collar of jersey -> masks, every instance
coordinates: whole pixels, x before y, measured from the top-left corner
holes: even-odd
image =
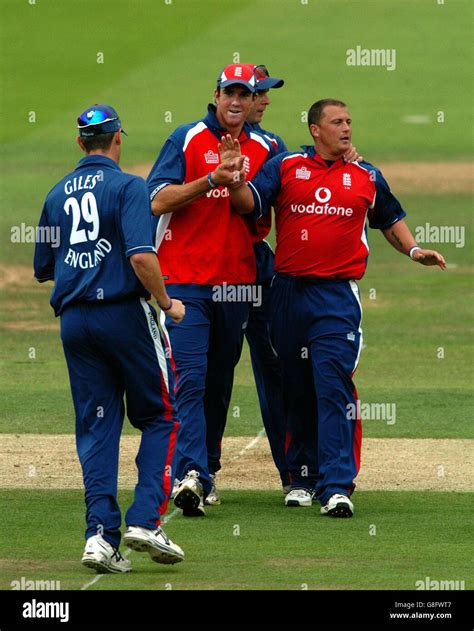
[[[328,161],[324,160],[319,154],[317,154],[314,146],[302,145],[301,147],[306,154],[310,155],[308,156],[318,163],[325,166],[329,169],[334,164],[344,160],[341,158],[334,161]],[[332,162],[329,165],[328,162]]]
[[[223,134],[227,133],[226,129],[221,127],[219,122],[216,116],[216,106],[212,104],[208,104],[208,113],[203,121],[210,130],[219,140]],[[238,138],[239,142],[241,142],[248,139],[252,128],[249,123],[245,122],[241,133]]]
[[[107,166],[110,168],[113,168],[121,172],[121,170],[118,164],[112,159],[106,156],[97,154],[93,154],[86,156],[79,161],[77,168],[84,166],[90,166],[96,164]]]

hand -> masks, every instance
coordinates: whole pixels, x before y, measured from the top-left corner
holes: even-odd
[[[185,316],[185,306],[180,300],[176,299],[171,299],[172,306],[165,313],[170,316],[175,323],[181,322]]]
[[[364,160],[363,156],[359,155],[356,148],[351,144],[350,147],[344,155],[343,158],[345,162],[356,162],[354,161],[360,162]]]
[[[427,266],[431,266],[438,265],[442,270],[446,269],[446,263],[444,257],[436,251],[432,250],[417,249],[413,251],[412,256],[413,260]]]
[[[225,134],[227,135],[221,137],[221,143],[218,143],[218,149],[220,156],[222,162],[233,159],[238,158],[241,156],[240,144],[238,139],[233,139],[230,134]]]
[[[212,179],[216,186],[225,186],[234,188],[245,181],[245,171],[243,167],[244,161],[244,156],[239,156],[221,163],[212,173]]]

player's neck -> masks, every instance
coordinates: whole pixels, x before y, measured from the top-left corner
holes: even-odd
[[[330,152],[325,146],[321,146],[317,143],[315,143],[315,151],[319,156],[325,160],[335,161],[343,157],[344,153],[339,152],[335,153]]]
[[[120,160],[120,153],[116,151],[112,150],[113,151],[103,151],[99,149],[95,149],[97,150],[92,150],[86,154],[89,156],[92,155],[98,155],[110,158],[111,159],[118,164],[119,164]]]
[[[224,129],[235,139],[239,137],[242,131],[244,124],[245,123],[243,123],[237,127],[229,127],[226,123],[223,118],[220,114],[218,110],[216,112],[216,117],[218,121],[220,126]]]

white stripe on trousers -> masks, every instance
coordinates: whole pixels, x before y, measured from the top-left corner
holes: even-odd
[[[163,347],[163,344],[161,336],[161,325],[156,322],[153,316],[153,314],[147,301],[143,297],[139,299],[146,316],[149,331],[154,344],[156,354],[161,371],[168,393],[169,393],[169,385],[168,370],[165,351]]]
[[[363,342],[363,334],[361,326],[362,318],[362,307],[359,296],[359,291],[358,286],[356,282],[350,279],[349,283],[352,291],[356,299],[359,306],[360,312],[360,318],[359,327],[358,331],[360,334],[359,346],[357,355],[353,370],[352,372],[354,373],[358,365],[362,348]]]

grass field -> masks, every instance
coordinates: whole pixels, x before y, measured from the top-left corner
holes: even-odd
[[[152,563],[147,555],[131,553],[134,572],[125,576],[105,575],[89,589],[292,589],[415,589],[416,581],[429,577],[453,577],[466,580],[466,589],[474,588],[467,551],[470,539],[470,507],[463,493],[364,492],[359,497],[357,518],[340,521],[321,516],[317,507],[291,510],[283,507],[280,492],[226,491],[224,505],[209,509],[205,519],[189,520],[180,516],[172,519],[166,529],[173,540],[186,546],[186,564],[167,567]],[[95,576],[78,562],[82,551],[82,493],[78,491],[1,491],[0,499],[11,507],[4,519],[4,526],[12,535],[8,544],[0,547],[3,566],[0,588],[9,589],[11,581],[23,576],[29,581],[45,577],[61,582],[61,589],[80,589]],[[456,522],[447,530],[446,511],[456,514]],[[47,510],[49,517],[48,522],[38,522],[36,517]],[[121,493],[123,507],[131,501],[131,493]],[[20,530],[14,526],[21,521],[25,526]]]
[[[370,233],[371,252],[367,274],[360,284],[364,313],[364,348],[356,380],[361,401],[396,404],[396,424],[367,420],[363,434],[370,438],[461,438],[473,441],[473,317],[472,190],[461,175],[472,159],[472,127],[473,4],[468,0],[415,0],[309,0],[308,5],[296,0],[175,0],[170,4],[156,0],[40,0],[36,3],[2,0],[0,128],[0,269],[4,276],[0,301],[0,325],[2,404],[0,411],[0,450],[2,434],[72,433],[74,421],[66,369],[57,324],[48,303],[50,287],[35,285],[32,279],[33,244],[11,242],[11,226],[36,225],[46,192],[81,156],[74,142],[76,116],[91,102],[109,102],[117,108],[128,133],[123,152],[123,170],[152,163],[167,135],[179,124],[202,117],[220,68],[233,61],[267,63],[273,75],[285,78],[285,88],[273,92],[263,126],[281,134],[291,149],[310,141],[302,115],[315,100],[330,96],[347,100],[354,120],[354,142],[367,160],[377,164],[407,163],[414,176],[409,188],[399,195],[410,226],[462,226],[465,230],[465,247],[450,243],[431,244],[449,261],[448,271],[422,268],[393,251],[380,234]],[[467,588],[474,588],[469,520],[473,494],[400,491],[363,491],[356,494],[356,514],[352,520],[329,520],[319,516],[319,509],[285,510],[280,492],[225,490],[225,504],[192,523],[178,515],[172,518],[166,530],[186,551],[187,562],[173,568],[160,567],[132,552],[135,571],[127,577],[105,576],[87,589],[168,589],[241,589],[353,589],[412,589],[425,578],[464,580]],[[83,493],[78,490],[0,489],[0,511],[8,542],[0,537],[0,589],[10,589],[11,581],[21,578],[60,580],[63,589],[81,589],[94,575],[80,566],[84,519]],[[236,372],[233,398],[226,436],[253,438],[262,428],[247,348]],[[358,47],[396,50],[396,68],[347,66],[347,50]],[[456,164],[456,176],[449,191],[442,188],[436,174],[442,164]],[[416,178],[420,161],[433,163],[432,183],[421,186]],[[124,507],[130,499],[130,490],[121,492]],[[84,19],[98,12],[104,19]]]

